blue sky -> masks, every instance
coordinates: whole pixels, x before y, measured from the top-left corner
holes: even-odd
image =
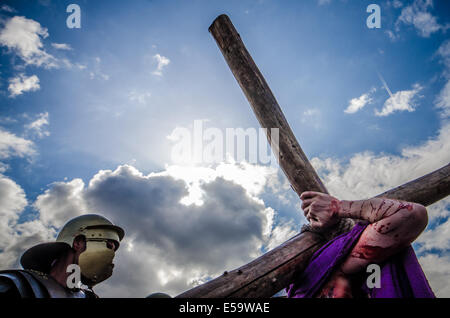
[[[143,174],[160,173],[187,180],[180,171],[170,174],[172,142],[167,138],[176,127],[191,127],[195,120],[207,120],[204,126],[222,129],[229,127],[258,128],[258,123],[207,28],[220,13],[228,14],[275,95],[303,149],[325,181],[331,193],[353,199],[376,194],[443,166],[449,162],[448,136],[450,48],[448,44],[450,3],[446,1],[354,1],[326,0],[290,1],[41,1],[2,1],[0,15],[0,126],[3,133],[0,145],[1,175],[22,199],[12,214],[11,243],[19,239],[17,227],[24,222],[42,221],[42,238],[50,237],[60,224],[47,221],[61,194],[70,210],[87,200],[88,184],[104,170],[118,171],[118,167],[127,164]],[[273,234],[281,223],[280,233],[291,234],[305,221],[299,212],[299,201],[290,189],[280,171],[270,172],[262,167],[256,167],[265,177],[260,188],[252,189],[236,177],[231,177],[232,182],[245,188],[253,198],[264,202],[264,212],[269,208],[275,211]],[[447,237],[441,241],[420,242],[426,249],[418,251],[432,264],[431,257],[438,257],[441,264],[448,264]],[[449,205],[446,201],[435,208],[440,214],[430,222],[430,231],[444,231],[448,226]],[[81,29],[69,29],[66,25],[66,6],[75,2],[81,7]],[[381,9],[381,29],[369,29],[366,25],[367,5],[378,3]],[[154,274],[167,284],[146,285],[141,288],[165,288],[175,273],[192,274],[195,270],[174,269],[172,274]],[[433,277],[449,279],[450,273],[431,268]],[[255,254],[251,251],[230,266],[251,259]],[[176,292],[188,285],[175,284],[166,290]],[[241,167],[243,175],[251,177],[253,168]],[[205,264],[204,270],[210,275],[221,271],[215,267],[210,270]],[[450,296],[450,289],[438,286],[444,295]],[[271,243],[266,242],[256,250],[266,249]],[[58,185],[66,190],[57,192]]]

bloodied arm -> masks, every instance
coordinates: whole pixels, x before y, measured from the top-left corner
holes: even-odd
[[[365,200],[353,201],[339,200],[329,195],[316,192],[308,191],[301,194],[303,208],[306,217],[313,228],[325,228],[330,227],[337,223],[340,218],[349,218],[365,220],[370,223],[364,231],[349,256],[339,270],[346,274],[352,274],[365,269],[368,264],[381,262],[400,251],[414,241],[425,228],[428,222],[427,211],[424,206],[414,203],[384,198],[374,198]]]

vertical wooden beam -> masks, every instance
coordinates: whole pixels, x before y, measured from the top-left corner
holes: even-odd
[[[299,195],[306,190],[317,191],[328,193],[327,190],[307,158],[296,139],[283,113],[274,96],[261,73],[244,45],[239,35],[227,15],[219,15],[208,29],[216,41],[227,63],[249,102],[261,126],[266,129],[268,141],[272,146],[272,151],[277,154],[279,164],[289,181],[295,191]],[[272,142],[271,128],[279,128],[279,140],[278,145]]]

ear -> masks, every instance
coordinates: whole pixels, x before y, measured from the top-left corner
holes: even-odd
[[[86,241],[84,236],[82,235],[76,236],[73,242],[73,249],[78,253],[79,253],[83,252],[86,248]]]

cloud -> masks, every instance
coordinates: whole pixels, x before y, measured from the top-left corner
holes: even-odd
[[[60,227],[71,218],[81,215],[86,209],[84,201],[82,197],[82,193],[84,189],[84,182],[80,179],[74,179],[69,182],[56,182],[51,185],[51,188],[46,190],[43,194],[39,195],[33,205],[40,213],[40,221],[46,226],[53,226],[58,228]]]
[[[303,124],[312,126],[314,129],[318,129],[322,128],[322,121],[321,117],[322,117],[321,111],[317,108],[310,108],[305,110],[302,114],[300,119]]]
[[[385,102],[383,107],[381,111],[375,109],[375,116],[387,116],[397,111],[405,111],[412,112],[415,110],[415,106],[413,102],[414,97],[416,97],[417,93],[421,91],[422,87],[418,84],[414,84],[412,89],[410,90],[399,91],[393,94],[391,93],[389,98]]]
[[[445,68],[443,72],[443,77],[447,79],[446,83],[438,95],[435,101],[436,105],[441,111],[440,115],[443,119],[450,117],[450,40],[446,40],[446,41],[442,43],[436,53],[436,54],[440,59],[443,64],[444,64]]]
[[[406,25],[413,25],[416,29],[419,35],[423,37],[428,37],[432,34],[440,30],[445,30],[446,28],[438,23],[436,17],[431,14],[428,9],[433,7],[433,0],[415,0],[412,4],[403,8],[399,17],[396,23],[397,26],[402,23]]]
[[[28,65],[42,66],[46,68],[52,68],[57,67],[57,60],[43,49],[43,45],[42,40],[49,36],[47,29],[43,27],[36,21],[20,16],[14,16],[6,21],[4,27],[0,32],[0,45],[3,45],[16,52],[19,57]]]
[[[385,32],[389,37],[391,41],[394,41],[398,39],[400,37],[394,33],[394,32],[390,30],[386,30]]]
[[[130,101],[135,101],[142,105],[146,104],[148,100],[151,96],[151,93],[149,92],[143,91],[145,92],[139,92],[135,90],[133,90],[129,93],[129,97]]]
[[[291,221],[286,221],[288,222],[283,222],[273,227],[273,230],[271,231],[269,240],[266,246],[267,251],[271,250],[279,246],[290,238],[296,235],[300,231],[296,230],[297,226]]]
[[[448,80],[444,87],[439,94],[436,100],[436,106],[442,110],[441,114],[440,114],[442,118],[448,118],[450,115],[450,80]]]
[[[374,88],[368,92],[364,94],[363,93],[360,97],[351,99],[348,106],[344,111],[346,113],[351,114],[355,113],[373,101],[373,100],[370,95],[374,92]]]
[[[36,91],[40,89],[39,78],[35,75],[27,76],[23,74],[21,74],[16,77],[10,79],[8,89],[10,93],[10,97],[15,97],[29,91]]]
[[[0,268],[4,269],[18,267],[18,258],[25,249],[40,242],[50,241],[55,236],[55,231],[51,228],[44,226],[39,220],[25,221],[18,223],[20,215],[28,204],[24,190],[15,181],[2,174],[10,167],[2,162],[0,162]],[[36,154],[34,142],[17,136],[0,128],[0,159],[4,160],[16,157],[28,157]]]
[[[218,177],[203,182],[200,186],[203,193],[201,205],[192,204],[188,205],[182,203],[183,198],[189,195],[189,185],[184,181],[168,175],[155,175],[145,176],[131,166],[122,166],[114,171],[101,171],[91,180],[85,197],[93,208],[121,222],[128,232],[131,246],[126,242],[122,256],[127,264],[142,263],[131,271],[122,265],[114,278],[101,289],[105,291],[111,290],[112,295],[142,296],[159,290],[174,295],[192,287],[193,282],[201,282],[208,278],[218,275],[225,270],[242,265],[261,254],[261,246],[270,240],[274,211],[248,195],[245,189],[234,182]],[[127,291],[110,288],[118,284],[125,287]]]
[[[29,132],[35,134],[38,138],[42,138],[50,135],[49,130],[48,132],[47,127],[49,124],[49,116],[48,112],[44,112],[46,113],[41,113],[39,114],[37,119],[29,124],[25,125],[25,129]]]
[[[42,194],[38,196],[32,207],[40,213],[37,218],[27,223],[13,224],[0,257],[0,267],[17,263],[17,258],[26,248],[43,240],[53,240],[55,235],[54,227],[59,228],[70,218],[85,213],[100,213],[124,227],[127,233],[117,256],[115,272],[112,278],[98,287],[97,291],[101,296],[124,297],[143,297],[153,292],[160,291],[175,295],[228,270],[244,264],[260,255],[263,250],[274,247],[293,235],[295,231],[292,223],[282,221],[274,225],[276,213],[272,208],[266,206],[260,196],[270,178],[273,168],[257,166],[244,163],[224,163],[215,168],[191,171],[189,167],[168,166],[166,170],[145,175],[130,165],[123,165],[114,170],[102,170],[93,176],[86,185],[80,178],[65,182],[55,182]],[[200,205],[182,200],[198,189],[201,200]],[[27,202],[23,201],[15,210],[14,219]],[[25,198],[23,191],[17,185],[16,196]],[[20,235],[21,227],[26,228],[26,234]]]
[[[32,141],[19,137],[11,133],[0,128],[0,159],[7,159],[15,156],[20,157],[32,156],[36,153],[34,145]]]
[[[5,4],[4,4],[0,6],[0,10],[5,12],[14,13],[17,11],[13,8]]]
[[[391,2],[388,2],[389,6],[391,3],[394,8],[399,8],[403,6],[404,5],[400,2],[402,1],[396,0],[395,0]]]
[[[320,110],[316,108],[310,108],[312,109],[308,109],[303,112],[303,116],[306,116],[304,117],[306,122],[307,119],[306,118],[313,116],[316,116],[320,114]]]
[[[18,259],[24,250],[38,243],[49,241],[55,236],[55,231],[50,228],[44,227],[40,221],[26,221],[22,223],[18,223],[19,217],[28,203],[23,189],[15,182],[4,175],[0,174],[0,256],[0,268],[3,269],[18,267]]]
[[[103,73],[101,69],[101,65],[102,61],[100,57],[95,57],[94,60],[95,61],[93,69],[89,72],[89,76],[91,80],[96,79],[94,78],[99,78],[106,81],[107,80],[109,80],[110,76],[107,74]],[[77,66],[81,69],[87,68],[83,65],[81,65],[81,68],[79,64]]]
[[[56,48],[54,49],[65,50],[72,50],[71,46],[69,44],[61,43],[51,43],[52,47]]]
[[[442,223],[437,225],[436,227],[425,232],[419,237],[417,241],[420,245],[419,250],[421,252],[438,250],[444,253],[450,251],[450,219],[448,219],[450,212],[450,199],[446,199],[439,205],[440,209],[440,217],[443,218],[442,214],[444,213],[446,220]],[[428,214],[432,215],[431,210]]]
[[[27,201],[23,189],[10,179],[1,174],[0,175],[0,219],[2,220],[0,223],[0,250],[2,250],[6,247],[5,242],[8,242],[8,237],[12,235],[12,231],[9,225],[16,223],[18,219],[19,213],[24,209],[27,204]]]
[[[397,186],[431,172],[449,163],[450,159],[450,123],[441,128],[437,137],[429,140],[421,145],[406,147],[402,149],[400,156],[384,154],[379,155],[369,152],[357,153],[351,156],[348,162],[331,158],[321,159],[316,157],[311,159],[311,163],[319,174],[326,185],[328,190],[333,194],[344,199],[360,199],[364,197],[371,197]]]
[[[155,71],[152,74],[159,76],[162,76],[162,69],[170,63],[170,60],[166,57],[163,56],[159,54],[157,54],[153,56],[153,58],[157,63],[157,67]]]
[[[427,254],[429,255],[419,257],[419,261],[434,292],[437,297],[442,297],[446,298],[450,297],[450,286],[448,283],[450,280],[450,258],[446,255]]]
[[[446,40],[446,41],[442,43],[438,49],[437,54],[439,56],[440,56],[445,65],[447,69],[450,68],[450,40]]]

